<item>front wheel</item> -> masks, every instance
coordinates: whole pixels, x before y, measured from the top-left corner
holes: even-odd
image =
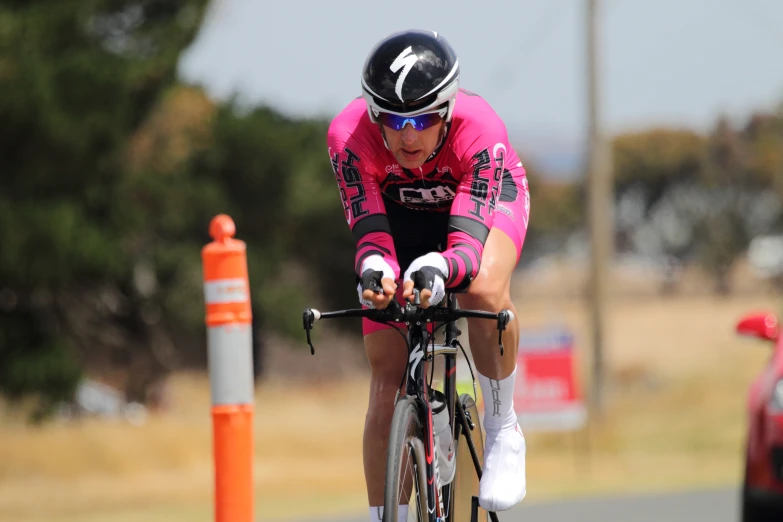
[[[457,402],[457,416],[460,435],[456,441],[456,462],[457,470],[455,478],[451,486],[451,493],[454,497],[453,510],[454,516],[452,520],[456,522],[466,522],[474,520],[472,516],[473,506],[472,499],[479,496],[479,475],[477,470],[482,469],[484,460],[484,438],[477,406],[473,398],[467,394],[461,394]],[[488,522],[488,514],[484,509],[478,507],[477,522]],[[466,418],[467,434],[463,429],[461,420]]]
[[[388,448],[386,481],[383,516],[383,522],[398,522],[398,509],[400,505],[408,505],[407,522],[424,522],[428,520],[427,511],[426,462],[424,442],[424,431],[420,421],[415,399],[410,397],[401,398],[396,404],[392,421]]]

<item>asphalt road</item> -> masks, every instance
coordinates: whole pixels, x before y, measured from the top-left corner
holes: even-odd
[[[669,494],[596,498],[545,503],[522,503],[516,508],[499,516],[500,520],[504,522],[640,522],[738,522],[738,491],[734,488]],[[366,522],[368,518],[364,517],[339,518],[339,522]],[[338,519],[312,521],[306,522],[338,522]]]

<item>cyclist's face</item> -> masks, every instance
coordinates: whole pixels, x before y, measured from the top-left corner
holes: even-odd
[[[442,121],[438,124],[420,131],[414,130],[411,124],[406,125],[400,130],[395,130],[384,125],[382,126],[389,148],[399,163],[403,168],[412,169],[419,168],[432,153],[438,145],[444,125]]]

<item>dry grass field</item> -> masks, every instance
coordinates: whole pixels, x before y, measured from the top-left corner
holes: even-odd
[[[648,284],[630,285],[620,280],[610,308],[607,357],[610,364],[606,410],[602,418],[577,433],[528,432],[528,502],[588,494],[706,487],[738,483],[741,476],[745,397],[748,383],[769,357],[770,347],[759,341],[738,338],[733,331],[736,320],[748,310],[781,308],[778,296],[744,286],[731,298],[717,298],[706,292],[688,291],[679,297],[659,298]],[[171,411],[151,417],[139,427],[120,421],[98,420],[30,427],[9,411],[0,411],[0,521],[41,522],[211,521],[212,500],[211,429],[208,382],[205,376],[181,374],[171,379]],[[309,516],[366,512],[361,457],[361,437],[368,384],[365,374],[336,382],[320,381],[312,385],[278,379],[266,381],[257,388],[255,417],[257,520],[279,520]],[[581,368],[588,365],[588,325],[584,302],[580,301],[578,280],[570,286],[567,277],[549,273],[519,279],[515,292],[523,328],[558,322],[574,330]],[[553,277],[560,291],[548,291]]]

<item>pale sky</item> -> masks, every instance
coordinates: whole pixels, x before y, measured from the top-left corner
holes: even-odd
[[[584,34],[584,0],[551,0],[378,2],[354,0],[313,1],[213,0],[209,16],[196,42],[181,59],[182,78],[204,85],[212,97],[223,100],[234,94],[246,102],[268,104],[291,116],[333,116],[359,93],[359,80],[365,55],[378,40],[394,31],[409,28],[436,30],[448,39],[460,57],[461,85],[484,96],[505,121],[512,139],[561,145],[581,141],[584,135],[586,110]],[[709,129],[721,112],[740,119],[754,110],[774,108],[783,98],[783,0],[602,0],[601,46],[602,120],[608,133],[659,125]]]

